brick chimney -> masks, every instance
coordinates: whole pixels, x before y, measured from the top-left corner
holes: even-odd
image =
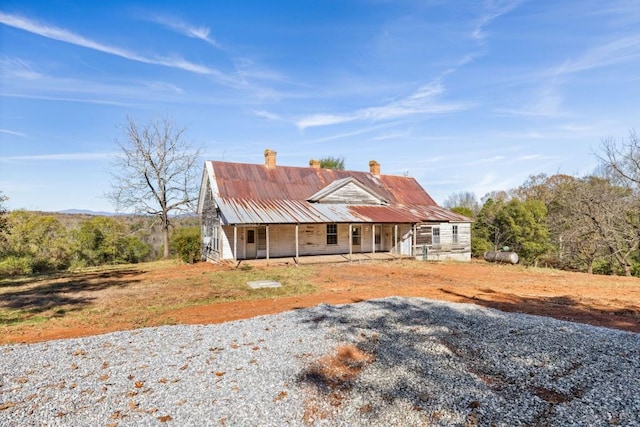
[[[271,149],[266,149],[264,153],[265,159],[265,167],[268,169],[275,169],[276,165],[276,158],[277,152]]]
[[[312,168],[316,169],[320,169],[321,165],[320,160],[312,159],[309,162],[309,166]]]
[[[369,163],[370,171],[371,174],[375,176],[379,176],[380,174],[380,165],[377,161],[373,160],[372,159]]]

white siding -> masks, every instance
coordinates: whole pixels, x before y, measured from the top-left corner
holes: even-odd
[[[415,250],[416,259],[439,260],[471,261],[471,223],[430,223],[417,225],[417,238]],[[437,227],[440,231],[440,243],[437,244],[432,241],[432,231]],[[458,230],[458,242],[453,242],[453,226],[457,226]]]
[[[359,186],[353,183],[349,183],[323,198],[320,203],[360,204],[381,204],[381,201],[376,197]]]
[[[306,255],[337,254],[349,252],[349,228],[348,224],[337,224],[337,244],[327,244],[326,240],[326,224],[304,224],[299,226],[299,248],[301,256]]]

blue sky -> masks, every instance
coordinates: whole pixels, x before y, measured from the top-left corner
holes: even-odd
[[[489,191],[510,189],[523,183],[529,175],[541,173],[590,174],[598,162],[594,155],[604,138],[625,139],[638,124],[640,89],[640,4],[635,0],[437,1],[433,0],[158,1],[63,1],[3,0],[0,4],[0,190],[9,197],[8,208],[53,211],[72,208],[114,211],[104,194],[110,189],[109,165],[128,115],[140,123],[166,115],[187,128],[186,139],[204,149],[204,159],[262,164],[264,148],[277,150],[279,165],[307,166],[309,159],[330,156],[344,157],[347,170],[368,170],[368,160],[378,160],[383,173],[414,176],[440,204],[452,193],[471,190],[480,198]]]

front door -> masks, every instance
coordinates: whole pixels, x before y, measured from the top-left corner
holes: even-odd
[[[360,225],[356,225],[352,226],[352,251],[355,253],[361,252],[362,234],[362,230]]]
[[[245,250],[247,260],[248,259],[255,259],[257,256],[256,233],[256,228],[248,228],[247,231]]]

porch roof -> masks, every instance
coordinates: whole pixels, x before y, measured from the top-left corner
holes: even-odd
[[[387,206],[362,206],[338,204],[329,204],[311,203],[306,201],[273,199],[267,200],[222,198],[214,197],[215,203],[219,208],[225,224],[231,225],[250,224],[282,224],[325,223],[404,223],[435,222],[468,222],[467,218],[449,211],[438,206],[401,205]]]

